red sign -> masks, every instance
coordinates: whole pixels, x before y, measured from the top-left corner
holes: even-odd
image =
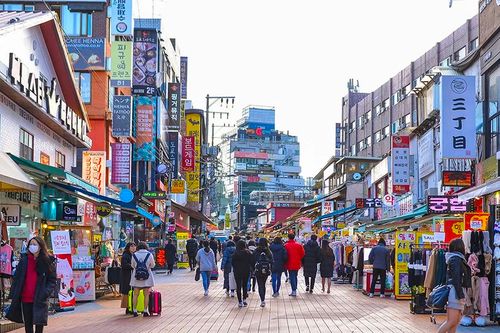
[[[131,184],[131,143],[111,143],[112,153],[112,161],[111,184]]]
[[[445,242],[447,243],[451,242],[451,240],[462,237],[462,233],[464,229],[464,221],[459,219],[453,220],[449,219],[451,220],[445,220],[444,222]]]
[[[195,170],[195,137],[193,136],[184,136],[182,139],[182,170],[191,172]]]
[[[394,135],[391,142],[392,178],[392,190],[393,194],[404,194],[410,192],[410,165],[409,154],[410,140],[409,136],[400,136]]]
[[[464,213],[464,216],[465,230],[481,230],[485,231],[488,230],[488,222],[490,214],[488,213],[482,213],[474,212],[472,213]]]
[[[234,153],[234,157],[237,158],[247,158],[264,159],[268,159],[268,155],[269,156],[267,153],[257,152],[249,152],[239,151],[235,151]]]
[[[166,268],[166,253],[165,248],[156,248],[155,253],[155,268],[159,269],[163,269]]]
[[[137,146],[141,146],[146,143],[151,143],[153,139],[153,105],[149,104],[137,104],[136,109],[137,122],[136,127],[136,142]]]
[[[470,171],[443,171],[442,180],[442,185],[445,186],[456,186],[465,187],[472,186],[473,184],[472,176],[472,172]]]
[[[56,254],[57,262],[56,274],[58,279],[60,279],[60,286],[58,295],[60,308],[62,309],[69,308],[74,308],[76,304],[76,300],[74,290],[74,285],[72,263],[72,258],[71,254]]]

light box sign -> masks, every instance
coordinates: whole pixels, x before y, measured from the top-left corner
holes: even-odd
[[[178,136],[179,136],[178,132],[169,132],[168,135],[168,154],[169,160],[172,166],[172,174],[176,177],[178,173],[178,150],[179,146],[178,141],[179,140]]]
[[[410,191],[410,171],[409,152],[410,140],[409,136],[397,136],[392,136],[391,153],[392,169],[391,167],[392,183],[392,192],[395,194],[404,194]]]
[[[441,138],[440,142],[442,158],[447,158],[470,159],[476,158],[477,152],[475,120],[476,100],[476,88],[474,76],[451,76],[443,75],[441,78],[441,105],[440,109],[441,125]]]
[[[75,71],[105,70],[105,38],[77,37],[67,37],[66,40],[69,56]]]
[[[187,99],[187,86],[188,66],[188,57],[184,56],[180,58],[180,71],[181,91],[181,98],[183,99]]]
[[[185,181],[181,179],[173,179],[171,182],[171,193],[174,194],[183,194],[185,191]]]
[[[323,201],[322,204],[322,210],[321,214],[324,215],[331,213],[334,211],[334,201]]]
[[[133,45],[131,41],[113,41],[111,44],[111,75],[110,82],[112,87],[131,87],[132,83],[132,53]]]
[[[201,158],[201,124],[202,120],[201,118],[201,114],[195,113],[186,114],[186,132],[187,136],[192,136],[194,139],[194,161]],[[200,203],[200,163],[194,163],[193,171],[189,171],[185,173],[185,177],[187,182],[188,194],[188,202],[195,203]]]
[[[0,204],[0,211],[2,215],[2,219],[5,221],[7,226],[20,226],[21,220],[21,205]]]
[[[110,13],[110,22],[111,34],[117,36],[133,36],[132,21],[132,0],[112,0],[111,5],[109,9]]]
[[[469,212],[474,210],[473,200],[459,200],[457,196],[428,196],[427,200],[428,204],[428,214],[445,214],[462,213]]]
[[[468,187],[473,185],[472,171],[443,171],[442,178],[442,184],[443,186],[447,186]]]
[[[83,153],[82,178],[86,181],[95,186],[99,189],[99,194],[105,195],[106,187],[106,152],[102,151],[85,151]]]
[[[132,134],[132,96],[115,95],[117,96],[113,96],[112,117],[112,135],[115,137],[130,137]]]
[[[131,184],[131,143],[111,143],[112,155],[112,161],[111,184]]]
[[[158,70],[157,58],[158,58],[157,32],[154,30],[135,30],[134,35],[133,64],[132,80],[133,86],[133,95],[156,95],[156,77]]]
[[[182,170],[185,171],[194,171],[195,161],[195,141],[194,136],[183,136],[182,141]]]
[[[144,96],[138,96],[134,98],[134,105],[136,121],[135,132],[135,136],[136,140],[133,158],[136,161],[156,161],[155,149],[156,139],[155,141],[156,127],[156,99]]]
[[[180,83],[168,83],[168,101],[167,106],[168,122],[167,127],[168,131],[178,131],[180,128]]]

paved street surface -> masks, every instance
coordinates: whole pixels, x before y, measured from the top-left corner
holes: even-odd
[[[319,284],[314,294],[307,294],[299,272],[300,290],[299,296],[295,299],[288,297],[290,284],[283,284],[285,290],[279,298],[275,299],[271,297],[270,283],[267,292],[266,308],[260,308],[260,301],[257,293],[250,294],[248,308],[238,309],[236,298],[227,298],[222,288],[222,279],[211,285],[209,297],[204,297],[201,282],[194,282],[194,273],[183,270],[175,271],[173,276],[156,275],[157,288],[163,293],[163,315],[149,318],[125,316],[116,299],[105,299],[90,303],[80,304],[74,312],[60,313],[50,317],[46,332],[62,333],[93,332],[99,333],[154,332],[301,332],[405,332],[436,332],[437,326],[430,323],[428,315],[410,315],[408,301],[396,301],[392,299],[369,298],[354,290],[351,285],[333,285],[331,295],[321,293]],[[459,332],[500,332],[498,325],[486,328],[460,328]],[[437,315],[438,323],[443,321],[444,315]],[[15,333],[22,333],[25,329],[19,329]]]

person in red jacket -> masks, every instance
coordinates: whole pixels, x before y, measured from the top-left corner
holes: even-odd
[[[286,267],[289,272],[289,278],[292,290],[291,294],[288,296],[297,296],[298,271],[302,265],[302,260],[305,254],[303,246],[295,241],[295,234],[291,233],[288,235],[289,241],[285,244],[285,248],[287,252],[288,259],[286,265]]]

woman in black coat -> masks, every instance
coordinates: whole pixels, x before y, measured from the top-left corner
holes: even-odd
[[[320,248],[317,242],[317,236],[313,234],[310,239],[304,247],[305,254],[303,258],[303,271],[305,279],[306,285],[306,291],[313,293],[314,284],[317,272],[317,265],[321,259]]]
[[[133,314],[128,311],[128,294],[131,289],[130,284],[131,276],[133,269],[131,265],[132,255],[136,249],[136,243],[131,242],[126,245],[123,253],[121,259],[120,283],[119,290],[122,297],[121,303],[121,307],[126,309],[125,313],[128,314]]]
[[[237,241],[236,250],[232,256],[232,270],[233,270],[236,283],[237,292],[237,296],[240,308],[248,305],[246,301],[248,294],[247,285],[251,270],[253,270],[255,265],[254,257],[246,247],[246,242],[241,239]]]
[[[177,249],[173,243],[172,239],[168,239],[167,245],[165,247],[166,254],[166,258],[168,269],[167,274],[172,274],[173,270],[173,267],[175,262]]]
[[[276,237],[273,242],[270,246],[270,250],[272,253],[273,258],[272,269],[272,279],[271,277],[273,292],[273,297],[278,297],[281,285],[281,278],[282,274],[285,270],[285,263],[287,262],[288,258],[287,252],[283,244],[281,237]]]
[[[331,278],[333,277],[334,267],[334,263],[335,259],[333,251],[330,247],[327,239],[322,240],[321,252],[320,273],[322,280],[322,292],[326,291],[325,290],[325,281],[327,281],[327,287],[328,285],[327,293],[330,293],[331,283]]]
[[[26,332],[33,332],[33,325],[35,325],[35,333],[43,333],[43,327],[47,325],[48,317],[48,299],[55,287],[57,282],[55,258],[49,255],[44,241],[39,237],[33,237],[28,243],[28,253],[22,255],[20,260],[17,266],[10,292],[10,297],[12,301],[6,316],[9,320],[19,323],[24,323]]]

